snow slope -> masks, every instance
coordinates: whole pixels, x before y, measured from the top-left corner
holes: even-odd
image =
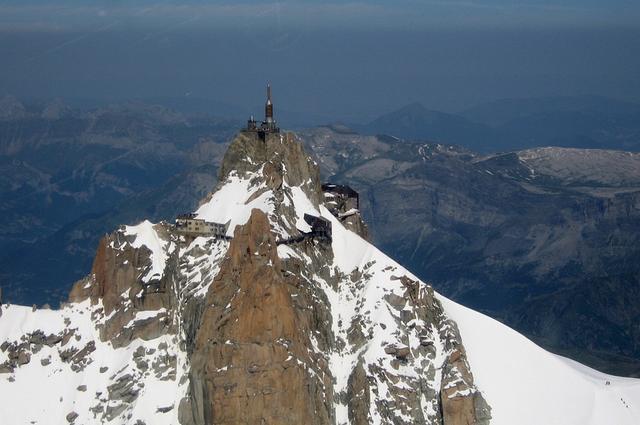
[[[153,279],[159,279],[162,277],[168,256],[166,250],[167,242],[161,239],[153,228],[154,224],[145,219],[144,221],[135,226],[125,226],[124,234],[127,236],[134,236],[135,238],[131,246],[135,248],[139,248],[143,246],[147,247],[151,252],[151,258],[152,262],[151,267],[147,273],[142,277],[142,281],[146,283]]]
[[[476,382],[492,407],[492,424],[501,425],[517,424],[598,425],[606,424],[631,425],[640,423],[640,380],[607,375],[565,358],[551,353],[541,348],[517,332],[493,319],[439,296],[440,300],[449,316],[458,324]]]
[[[462,306],[438,294],[438,298],[443,305],[446,315],[458,325],[476,384],[493,410],[491,424],[500,425],[601,425],[605,424],[636,425],[640,423],[640,380],[607,375],[565,358],[546,351],[519,333],[489,317]],[[393,266],[395,275],[402,273],[402,267],[353,233],[343,230],[337,220],[333,220],[334,232],[333,248],[337,263],[345,271],[373,261],[383,265],[379,269]],[[332,308],[333,314],[349,323],[345,316],[353,315],[351,304]],[[380,298],[380,294],[369,293],[365,296],[372,302]],[[385,354],[379,351],[369,356],[382,358]],[[382,287],[368,289],[380,292]]]
[[[273,195],[259,179],[260,172],[241,177],[233,171],[223,186],[218,189],[207,202],[200,206],[196,212],[197,218],[222,224],[230,222],[227,233],[228,236],[233,236],[235,226],[245,224],[249,218],[253,208],[261,209],[269,214],[273,212]]]
[[[65,331],[76,330],[64,345],[44,346],[38,351],[33,350],[29,364],[17,367],[12,375],[0,374],[0,424],[7,425],[38,424],[65,424],[67,415],[73,412],[77,413],[76,424],[105,423],[102,412],[112,411],[112,423],[135,423],[139,418],[149,424],[177,424],[177,406],[166,412],[161,411],[174,406],[175,401],[182,397],[186,388],[179,385],[179,380],[162,374],[154,373],[151,367],[145,372],[136,367],[136,359],[151,365],[160,363],[167,357],[176,356],[178,375],[183,370],[184,356],[177,349],[170,335],[162,336],[151,341],[135,340],[125,347],[115,349],[110,342],[101,342],[92,317],[96,318],[101,305],[91,306],[89,300],[82,303],[69,305],[59,310],[35,310],[21,306],[2,306],[2,315],[0,319],[0,341],[20,341],[23,336],[39,330],[47,334],[61,334]],[[137,393],[137,397],[130,408],[118,412],[119,400],[108,400],[109,395],[114,395],[119,384]],[[82,350],[88,344],[95,344],[95,350],[89,353],[86,359],[78,362],[61,360],[60,353],[66,350]],[[7,354],[0,352],[0,363],[5,362]],[[100,404],[100,413],[91,411]],[[73,370],[72,366],[81,365],[80,369]]]

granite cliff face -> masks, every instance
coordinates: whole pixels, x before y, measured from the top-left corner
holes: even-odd
[[[192,358],[190,400],[194,424],[281,423],[330,424],[332,396],[331,374],[321,354],[311,350],[309,336],[312,331],[311,317],[294,304],[298,280],[287,276],[277,253],[277,246],[266,215],[260,210],[254,209],[247,223],[237,228],[219,273],[214,280],[215,289],[209,291],[205,299],[205,310],[197,334]]]
[[[16,404],[28,393],[34,409],[0,412],[2,423],[235,424],[399,424],[412,423],[451,425],[527,423],[545,423],[550,415],[570,424],[597,423],[601,410],[629,425],[640,416],[634,402],[640,399],[640,384],[575,370],[500,324],[446,300],[356,233],[365,228],[358,211],[351,211],[348,224],[330,212],[320,184],[318,166],[308,157],[294,134],[268,134],[264,141],[254,133],[243,132],[232,143],[221,166],[220,183],[195,212],[195,218],[229,224],[226,235],[184,235],[173,224],[143,222],[135,226],[124,226],[101,240],[90,275],[75,284],[67,303],[59,310],[33,310],[17,306],[1,306],[0,327],[0,395],[7,403]],[[547,400],[543,387],[558,392],[577,390],[569,408],[555,405],[555,399]],[[625,411],[597,389],[607,380],[616,403],[619,395],[629,407]],[[320,217],[331,226],[331,233],[315,232],[307,217]],[[589,419],[575,412],[575,406],[587,406],[595,399],[602,400]],[[525,366],[538,372],[532,375],[514,373]],[[513,359],[528,359],[530,364],[522,365]]]

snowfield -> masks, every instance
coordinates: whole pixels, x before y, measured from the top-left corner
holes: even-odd
[[[613,376],[604,374],[573,361],[546,351],[515,331],[493,319],[439,296],[447,314],[458,324],[476,382],[492,407],[492,424],[501,425],[513,424],[602,425],[608,424],[631,425],[640,423],[640,380]]]
[[[184,394],[186,386],[179,386],[179,379],[170,379],[165,375],[155,373],[150,369],[142,373],[136,366],[136,359],[152,364],[160,362],[167,356],[176,356],[178,375],[181,371],[186,358],[176,348],[172,337],[168,335],[150,341],[134,340],[126,347],[116,349],[108,342],[101,342],[96,328],[91,316],[101,305],[91,306],[89,301],[77,304],[72,304],[60,310],[38,310],[34,312],[31,308],[13,305],[3,305],[0,320],[0,341],[20,341],[22,336],[41,329],[45,335],[58,334],[71,329],[76,330],[63,347],[58,343],[51,347],[45,345],[38,351],[33,353],[29,363],[16,368],[14,374],[0,374],[0,425],[36,424],[41,425],[67,424],[66,416],[73,412],[77,413],[76,424],[94,424],[107,422],[99,415],[95,416],[91,409],[100,404],[114,412],[112,424],[129,423],[126,418],[145,418],[147,424],[176,424],[178,411],[176,403]],[[71,367],[74,361],[62,362],[58,352],[68,350],[81,350],[91,343],[96,344],[87,361],[78,362],[83,368],[75,372]],[[107,400],[110,393],[115,394],[118,385],[138,393],[131,409],[125,410],[122,415],[116,414],[119,400]],[[0,352],[0,364],[6,360],[6,353]],[[161,410],[171,408],[166,414]]]
[[[229,236],[233,236],[233,232],[236,226],[245,224],[249,219],[252,209],[258,208],[270,215],[273,211],[272,191],[267,191],[264,184],[253,184],[259,173],[250,175],[243,178],[239,177],[234,171],[229,177],[226,183],[217,191],[212,196],[210,200],[199,207],[196,212],[197,218],[222,224],[230,222],[227,234]],[[259,196],[252,199],[253,195],[262,192]]]

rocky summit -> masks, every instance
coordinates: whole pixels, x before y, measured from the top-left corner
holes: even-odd
[[[359,209],[337,201],[336,195],[321,184],[319,169],[294,134],[242,132],[235,137],[224,157],[217,186],[195,212],[181,216],[175,223],[145,221],[133,226],[123,226],[101,239],[90,274],[75,284],[66,303],[58,311],[5,304],[0,307],[0,391],[2,424],[341,424],[427,424],[450,425],[491,424],[637,424],[640,420],[640,381],[606,375],[543,350],[508,327],[446,299],[369,243]]]

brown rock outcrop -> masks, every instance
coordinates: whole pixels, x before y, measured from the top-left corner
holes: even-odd
[[[237,227],[226,257],[206,297],[206,306],[197,335],[192,360],[190,398],[191,422],[198,424],[331,424],[331,382],[329,376],[309,351],[309,325],[294,307],[287,281],[282,274],[275,241],[266,215],[261,210],[253,210],[249,221],[243,226]]]
[[[443,425],[486,425],[490,423],[491,415],[491,409],[475,386],[473,376],[466,355],[466,351],[461,342],[457,326],[448,319],[445,328],[449,336],[447,342],[452,348],[443,366],[440,397],[442,412]]]
[[[369,409],[371,401],[369,395],[370,388],[367,380],[367,376],[362,363],[364,362],[360,361],[350,376],[349,379],[347,395],[348,411],[349,419],[353,425],[366,425],[370,423],[371,419],[369,416]]]
[[[262,174],[269,189],[279,189],[284,181],[291,186],[301,186],[316,206],[323,200],[320,184],[320,176],[318,166],[305,152],[302,144],[293,133],[268,134],[263,142],[256,133],[240,132],[230,145],[224,156],[220,169],[219,181],[223,183],[232,171],[242,174],[256,171],[263,166]]]
[[[92,305],[102,302],[104,316],[109,318],[100,324],[101,340],[111,340],[115,346],[123,346],[137,337],[151,339],[167,332],[171,321],[166,314],[155,320],[144,321],[133,327],[126,327],[135,317],[136,312],[157,310],[164,308],[170,313],[176,301],[172,295],[173,275],[166,272],[160,280],[148,283],[141,282],[140,277],[151,264],[151,252],[145,245],[135,248],[128,243],[122,229],[103,237],[99,243],[90,274],[85,278],[75,283],[69,295],[69,302],[80,302],[90,298]],[[165,232],[160,223],[156,226],[160,232]],[[168,260],[169,264],[178,260],[174,258]]]
[[[121,251],[114,250],[110,244],[115,241],[108,235],[100,240],[89,277],[76,283],[69,294],[69,302],[80,302],[90,297],[93,305],[102,299],[105,315],[109,314],[121,303],[120,294],[130,289],[136,281],[136,266],[139,262],[140,257],[144,254],[146,247],[135,249],[127,246]]]

